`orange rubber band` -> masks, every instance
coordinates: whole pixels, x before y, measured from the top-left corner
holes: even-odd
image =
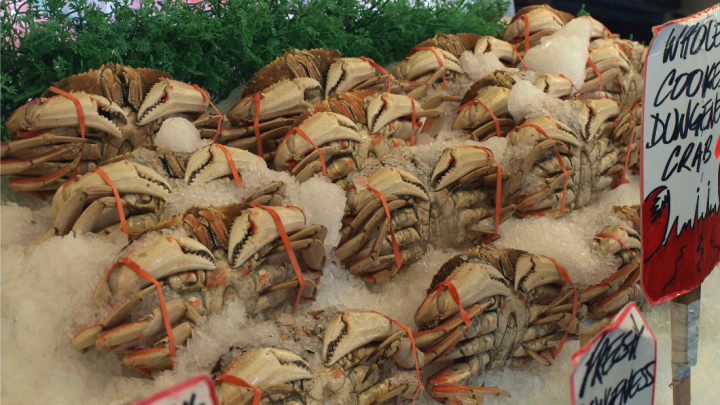
[[[171,363],[171,368],[174,369],[175,363],[176,351],[174,339],[165,300],[162,291],[162,287],[160,283],[145,270],[135,262],[127,257],[124,257],[118,260],[129,268],[139,276],[145,279],[155,285],[158,295],[163,322],[168,336],[168,341]]]
[[[436,286],[432,291],[433,292],[438,291],[438,295],[441,293],[443,288],[447,288],[453,300],[459,308],[461,316],[469,332],[471,326],[471,322],[469,316],[466,311],[462,307],[459,295],[456,288],[451,280],[446,280]],[[433,361],[425,366],[430,366],[438,361],[446,354],[451,350],[460,342],[464,335],[461,335],[450,345],[437,356]]]
[[[636,256],[636,253],[629,248],[620,238],[614,235],[604,233],[600,233],[596,235],[596,238],[604,237],[613,239],[617,241],[623,247],[633,256]]]
[[[214,144],[220,132],[220,128],[222,124],[223,119],[222,115],[216,107],[209,98],[208,93],[197,85],[198,84],[193,84],[192,87],[198,91],[200,92],[203,97],[217,113],[219,116],[219,120],[217,128],[212,140]]]
[[[372,192],[380,199],[387,217],[390,230],[393,249],[398,269],[400,269],[402,265],[402,259],[399,251],[399,247],[396,239],[393,227],[392,227],[390,211],[385,198],[383,194],[368,184],[366,188]]]
[[[530,48],[530,42],[529,44],[530,38],[529,23],[529,19],[527,14],[524,14],[522,17],[524,21],[524,25],[525,45],[525,53],[527,53]]]
[[[441,55],[439,54],[435,48],[429,47],[415,47],[412,49],[417,50],[428,50],[432,52],[433,52],[437,59],[441,68],[444,66]],[[443,89],[447,90],[447,85],[446,81],[445,74],[443,74]]]
[[[417,118],[415,105],[416,101],[411,97],[407,96],[410,98],[411,102],[412,109],[411,122],[411,133],[410,146],[414,146],[415,144],[415,134],[416,118]]]
[[[563,336],[560,342],[554,355],[554,359],[556,359],[561,351],[567,339],[571,325],[572,326],[573,321],[577,318],[577,311],[579,303],[578,291],[576,287],[572,281],[569,275],[562,265],[560,265],[555,259],[545,256],[541,255],[539,256],[544,257],[552,261],[556,266],[561,275],[572,287],[574,291],[573,306],[571,317],[568,327]]]
[[[489,108],[486,104],[479,99],[473,99],[458,108],[458,115],[463,110],[470,107],[471,105],[475,105],[479,104],[486,109],[492,118],[495,124],[497,137],[501,137],[500,123],[498,119]]]
[[[252,389],[254,391],[254,395],[252,405],[260,405],[262,396],[262,391],[257,387],[248,383],[244,380],[238,377],[226,374],[218,376],[218,380],[228,383],[235,386]]]
[[[323,152],[315,144],[310,138],[302,129],[298,127],[294,127],[284,136],[286,140],[293,132],[305,139],[318,153],[322,169],[323,175],[327,176],[327,170]]]
[[[69,93],[52,86],[47,89],[54,93],[69,99],[73,102],[76,107],[77,111],[81,136],[84,140],[85,136],[85,117],[83,109],[81,104],[79,100],[75,97]],[[37,99],[30,103],[31,104],[37,101]]]
[[[488,244],[495,240],[499,237],[499,231],[500,215],[501,207],[502,185],[502,171],[501,167],[495,158],[490,150],[484,147],[479,146],[475,145],[471,145],[471,147],[485,151],[487,154],[497,166],[496,196],[495,197],[495,222],[494,233],[493,237],[484,241],[484,244]]]
[[[261,96],[260,92],[253,94],[254,100],[254,119],[253,123],[255,135],[256,136],[258,156],[262,158],[264,157],[262,146],[262,139],[260,134],[259,125],[260,101]]]
[[[572,86],[575,90],[577,94],[580,94],[580,99],[582,99],[582,95],[580,93],[579,89],[575,86],[573,82],[563,74],[559,74],[559,76],[567,80],[571,83]]]
[[[636,103],[631,109],[629,109],[616,100],[614,100],[619,106],[629,112],[632,116],[633,122],[633,126],[629,142],[624,165],[622,173],[615,188],[623,184],[629,183],[629,181],[626,177],[627,170],[629,165],[631,150],[634,140],[635,133],[636,129],[636,118],[634,114],[634,110],[640,106],[640,102]]]
[[[516,46],[512,46],[513,51],[515,52],[523,66],[524,66],[525,70],[528,70],[528,68],[523,59],[515,47]]]
[[[295,313],[304,289],[305,281],[290,241],[279,216],[275,210],[269,207],[263,206],[257,203],[252,203],[250,207],[256,208],[260,208],[268,212],[272,217],[280,234],[281,238],[291,262],[295,273],[299,282],[299,289],[293,309],[292,313]]]
[[[129,232],[125,218],[124,212],[118,190],[117,189],[110,178],[100,167],[91,170],[91,173],[94,172],[100,175],[103,180],[110,186],[113,192],[115,198],[118,211],[123,232],[129,236]]]
[[[560,213],[564,214],[565,210],[566,196],[567,194],[568,176],[567,170],[561,155],[558,150],[557,147],[553,147],[556,153],[559,165],[565,176],[562,198],[561,199],[561,204]],[[511,132],[521,129],[525,127],[532,127],[538,131],[542,135],[549,139],[551,139],[547,134],[542,128],[535,124],[528,123],[517,127]]]
[[[387,76],[388,78],[388,83],[387,90],[386,92],[390,93],[391,91],[391,78],[387,71],[379,65],[373,60],[372,59],[361,56],[357,58],[367,62],[374,68],[381,73]]]
[[[600,79],[599,84],[599,90],[598,90],[601,94],[602,90],[603,78],[601,72],[599,71],[594,63],[591,58],[588,58],[588,63]]]
[[[387,316],[376,311],[370,311],[383,316],[393,323],[397,325],[401,328],[406,331],[408,335],[410,340],[414,358],[417,378],[418,380],[418,385],[413,398],[411,405],[414,403],[421,388],[421,380],[418,360],[417,358],[416,347],[413,335],[411,331],[408,327],[401,323]]]
[[[232,158],[231,154],[227,148],[224,145],[218,144],[217,145],[224,153],[226,157],[235,182],[238,187],[243,187],[240,177],[233,159]]]

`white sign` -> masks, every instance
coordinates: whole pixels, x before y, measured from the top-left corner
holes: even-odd
[[[138,402],[133,403],[132,405],[218,405],[215,389],[215,385],[210,375],[206,374],[202,374],[197,376],[166,389]]]
[[[715,6],[693,16],[673,21],[653,29],[655,36],[648,51],[645,69],[646,78],[643,109],[642,175],[643,213],[643,288],[647,297],[653,302],[660,302],[696,288],[720,261],[720,15],[720,6]]]
[[[652,405],[654,401],[656,366],[656,338],[634,303],[629,303],[615,318],[611,324],[603,328],[600,333],[572,357],[572,362],[575,369],[571,377],[571,391],[574,405]]]

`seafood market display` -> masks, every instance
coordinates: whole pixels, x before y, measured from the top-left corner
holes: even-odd
[[[645,303],[640,284],[640,214],[635,200],[602,212],[604,220],[573,226],[591,230],[580,259],[594,264],[579,270],[575,262],[503,242],[503,232],[533,223],[552,224],[589,217],[606,195],[637,186],[627,183],[639,169],[645,46],[619,37],[591,17],[575,17],[545,5],[522,8],[508,25],[502,39],[466,33],[439,34],[410,48],[406,57],[390,72],[367,57],[344,57],[333,49],[288,50],[254,75],[233,107],[221,114],[201,87],[177,81],[161,71],[113,64],[64,79],[13,113],[6,125],[12,140],[2,144],[2,173],[12,190],[45,200],[47,221],[38,221],[35,247],[75,241],[113,245],[109,259],[93,268],[93,292],[84,297],[89,308],[70,325],[66,343],[76,361],[121,364],[133,378],[162,381],[189,367],[213,374],[220,403],[380,404],[425,401],[453,404],[481,404],[486,396],[511,397],[507,389],[480,384],[486,371],[517,368],[534,361],[550,367],[564,347],[595,320],[611,316],[629,302]],[[393,309],[390,295],[405,282],[411,286],[406,302]],[[259,332],[270,327],[272,339],[233,339]],[[237,328],[214,336],[212,330],[242,319]],[[358,290],[373,292],[371,303],[352,298]],[[404,324],[379,310],[391,310]],[[527,240],[544,237],[528,231]]]

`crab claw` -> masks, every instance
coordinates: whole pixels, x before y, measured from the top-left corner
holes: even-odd
[[[552,97],[561,98],[570,96],[573,90],[573,83],[568,79],[559,75],[549,74],[541,74],[535,81],[533,85]]]
[[[214,144],[202,148],[193,154],[187,163],[185,175],[185,182],[190,185],[195,184],[202,184],[232,174],[227,156],[219,145]],[[266,164],[264,160],[258,156],[244,150],[230,147],[225,147],[229,152],[236,168],[240,172],[260,166],[265,168]]]
[[[79,127],[78,109],[72,100],[63,96],[58,96],[47,98],[40,98],[17,109],[7,121],[6,126],[10,136],[15,137],[21,132],[46,130],[67,127]],[[85,125],[89,128],[109,134],[122,140],[122,134],[120,128],[110,120],[117,120],[123,125],[127,123],[127,115],[118,105],[99,95],[92,95],[82,92],[71,93],[80,103],[84,116]]]
[[[330,112],[321,112],[312,115],[299,126],[312,140],[312,141],[318,148],[328,143],[336,141],[344,141],[361,142],[362,138],[357,134],[360,130],[352,120],[341,114]],[[313,151],[314,147],[304,138],[294,132],[284,141],[280,145],[276,153],[274,162],[276,170],[283,170],[287,169],[292,161],[299,162],[309,153]]]
[[[528,254],[523,254],[517,260],[515,267],[515,290],[520,291],[529,292],[541,285],[553,284],[560,285],[565,285],[566,281],[562,276],[553,261],[546,257],[538,255]]]
[[[284,116],[290,116],[300,114],[322,99],[322,88],[319,82],[313,79],[300,77],[292,80],[284,80],[262,91],[260,98],[260,108],[258,116],[258,121],[265,121]],[[238,125],[242,122],[252,122],[255,118],[254,94],[240,99],[228,112],[227,117],[234,125]]]
[[[107,196],[112,196],[114,192],[99,173],[91,172],[81,177],[77,182],[61,186],[56,193],[53,199],[51,214],[55,219],[54,223],[56,235],[63,235],[67,234],[80,216],[84,207],[96,199]],[[112,182],[119,194],[137,194],[160,198],[164,200],[171,189],[163,177],[148,167],[124,160],[101,167]]]
[[[415,111],[422,111],[421,105],[410,97],[388,93],[383,93],[375,96],[368,105],[367,115],[368,119],[368,125],[371,133],[376,133],[391,122],[399,118],[412,115],[414,103],[415,107]]]
[[[375,69],[371,64],[364,60],[357,58],[339,58],[330,67],[327,77],[325,97],[335,93],[343,93],[351,90],[360,84],[372,78],[375,74]]]
[[[489,114],[491,110],[495,116],[503,116],[509,114],[508,106],[508,102],[511,90],[504,87],[489,86],[485,88],[482,94],[478,94],[475,98],[480,100],[488,107],[489,111],[479,103],[473,104],[467,108],[463,108],[458,114],[452,126],[453,129],[473,129],[492,121],[493,117]]]
[[[474,53],[477,55],[488,53],[492,53],[498,57],[498,59],[514,67],[520,60],[514,50],[514,47],[508,42],[489,36],[481,36],[476,43],[474,49]]]
[[[499,295],[508,296],[510,292],[505,277],[496,269],[489,265],[481,263],[465,263],[460,266],[445,280],[451,281],[456,288],[459,295],[461,307],[466,308],[485,299]],[[419,326],[426,325],[434,321],[446,319],[459,312],[459,308],[453,299],[448,289],[432,290],[419,307],[415,315],[415,323]]]
[[[262,208],[252,208],[244,211],[234,222],[230,232],[229,249],[229,262],[233,268],[237,268],[262,249],[280,237],[279,232],[271,214]],[[305,214],[299,207],[273,207],[280,218],[285,231],[290,234],[305,228]]]
[[[367,177],[368,186],[369,185],[386,197],[392,196],[407,195],[419,198],[425,200],[430,200],[420,180],[411,174],[402,170],[395,168],[385,167],[376,171]],[[369,190],[364,190],[352,189],[348,194],[348,205],[358,212],[368,203],[377,197]]]
[[[209,249],[199,242],[189,238],[180,236],[166,236],[158,235],[149,242],[131,251],[128,257],[151,275],[158,280],[178,273],[196,270],[204,270],[209,271],[217,269],[213,257]],[[120,292],[127,294],[141,289],[150,285],[149,281],[141,277],[125,265],[120,265],[111,272],[107,278],[108,291],[104,288],[97,288],[93,298],[93,302],[100,303],[107,302],[110,295]]]
[[[421,50],[413,54],[406,63],[399,66],[395,71],[400,73],[401,78],[408,80],[414,80],[428,73],[437,71],[442,68],[456,73],[463,74],[464,72],[458,59],[450,53],[440,48],[433,47],[432,50]],[[438,54],[443,63],[441,63],[437,56]]]
[[[431,185],[435,191],[445,188],[469,174],[479,169],[490,167],[496,172],[496,165],[486,151],[477,148],[460,146],[453,148],[449,148],[444,151],[437,163],[431,178]],[[492,172],[488,170],[488,175]]]
[[[185,113],[195,113],[200,114],[205,113],[208,107],[208,102],[200,91],[188,84],[179,81],[168,79],[164,79],[157,83],[150,89],[138,111],[138,125],[145,125],[155,120],[163,118],[172,114]]]
[[[392,322],[382,315],[374,312],[356,311],[338,312],[329,322],[326,328],[321,355],[325,366],[331,366],[350,352],[373,341],[384,340],[394,334]]]
[[[234,359],[224,374],[240,378],[253,386],[264,387],[272,385],[285,384],[295,381],[308,379],[312,378],[312,373],[306,361],[292,352],[273,348],[251,348],[238,357]],[[217,388],[218,403],[223,404],[237,404],[244,403],[244,399],[250,400],[254,395],[252,391],[240,389],[236,386],[228,383],[222,383]]]

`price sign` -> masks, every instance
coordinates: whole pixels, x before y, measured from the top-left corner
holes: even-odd
[[[218,405],[215,389],[215,385],[210,375],[206,374],[202,374],[197,376],[166,389],[138,402],[133,403],[132,405]]]
[[[691,17],[673,21],[654,29],[655,36],[649,48],[645,70],[645,80],[642,156],[642,237],[643,266],[642,285],[647,298],[656,304],[697,288],[720,260],[720,6],[716,6]]]
[[[635,303],[630,303],[617,315],[611,324],[605,327],[586,345],[571,358],[575,370],[571,376],[571,386],[573,405],[595,405],[614,404],[653,405],[654,399],[656,360],[656,339]]]

